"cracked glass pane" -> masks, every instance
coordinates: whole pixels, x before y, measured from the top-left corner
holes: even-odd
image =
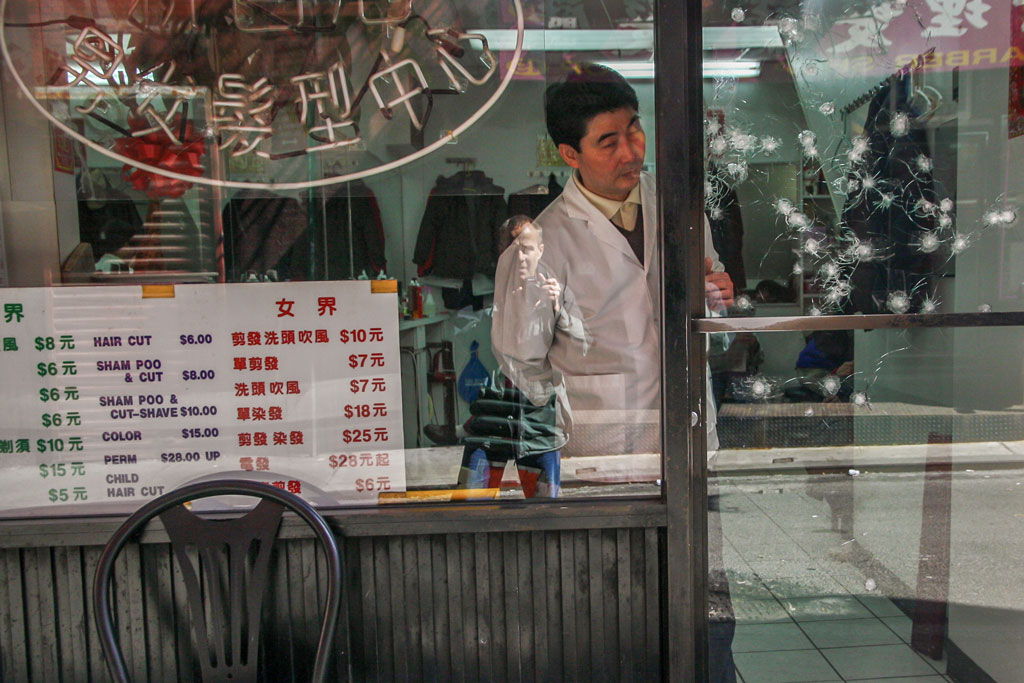
[[[788,681],[945,675],[955,680],[1018,680],[1024,669],[1007,648],[1020,637],[996,635],[984,625],[999,623],[1002,635],[1024,628],[1024,592],[1015,589],[1024,443],[1024,387],[1020,327],[991,327],[989,315],[1020,312],[1024,293],[1024,186],[1021,162],[1024,127],[1024,8],[1020,2],[921,0],[810,1],[716,0],[704,3],[705,201],[717,252],[738,288],[735,303],[710,335],[710,373],[721,447],[710,461],[710,651],[712,680],[754,680],[783,666]],[[861,316],[888,315],[883,325]]]

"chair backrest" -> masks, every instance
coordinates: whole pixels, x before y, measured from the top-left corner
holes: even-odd
[[[160,518],[169,536],[186,588],[195,645],[204,681],[256,681],[262,604],[267,587],[271,552],[285,508],[292,510],[314,529],[327,558],[327,599],[313,671],[313,682],[325,681],[339,611],[342,585],[341,562],[337,543],[327,524],[311,505],[294,494],[264,483],[238,480],[216,480],[188,485],[150,501],[129,517],[107,542],[99,561],[93,584],[96,623],[108,668],[115,682],[129,681],[124,659],[116,639],[109,599],[111,578],[116,557],[130,539],[155,517]],[[244,516],[227,520],[203,519],[182,505],[188,501],[223,495],[241,495],[261,498],[259,504]]]

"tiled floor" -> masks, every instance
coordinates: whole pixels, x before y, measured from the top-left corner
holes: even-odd
[[[894,603],[874,587],[869,591],[863,574],[833,551],[843,540],[829,530],[827,505],[806,496],[771,496],[722,485],[721,508],[724,541],[723,555],[737,622],[733,651],[738,677],[743,683],[786,683],[828,681],[908,681],[914,683],[946,682],[945,662],[929,660],[909,647],[911,621]]]

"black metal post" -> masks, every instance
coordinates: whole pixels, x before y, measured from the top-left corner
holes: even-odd
[[[707,493],[706,434],[703,402],[706,355],[702,336],[692,331],[691,320],[703,316],[703,123],[701,3],[697,0],[659,0],[656,7],[655,38],[655,107],[659,222],[662,232],[662,418],[664,466],[663,493],[668,513],[664,551],[663,669],[669,681],[707,681]]]

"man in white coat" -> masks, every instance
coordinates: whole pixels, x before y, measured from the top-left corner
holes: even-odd
[[[546,91],[545,111],[548,130],[564,161],[575,170],[561,195],[535,220],[543,235],[539,267],[551,296],[545,306],[517,295],[517,250],[509,249],[500,257],[497,269],[492,344],[504,374],[537,405],[557,394],[561,422],[570,436],[563,452],[572,456],[660,452],[660,259],[654,178],[643,171],[646,142],[634,90],[617,72],[595,65],[586,65]],[[709,228],[705,225],[705,263],[709,308],[720,309],[732,304],[733,286],[712,248]],[[709,416],[709,449],[718,448],[713,415]]]

